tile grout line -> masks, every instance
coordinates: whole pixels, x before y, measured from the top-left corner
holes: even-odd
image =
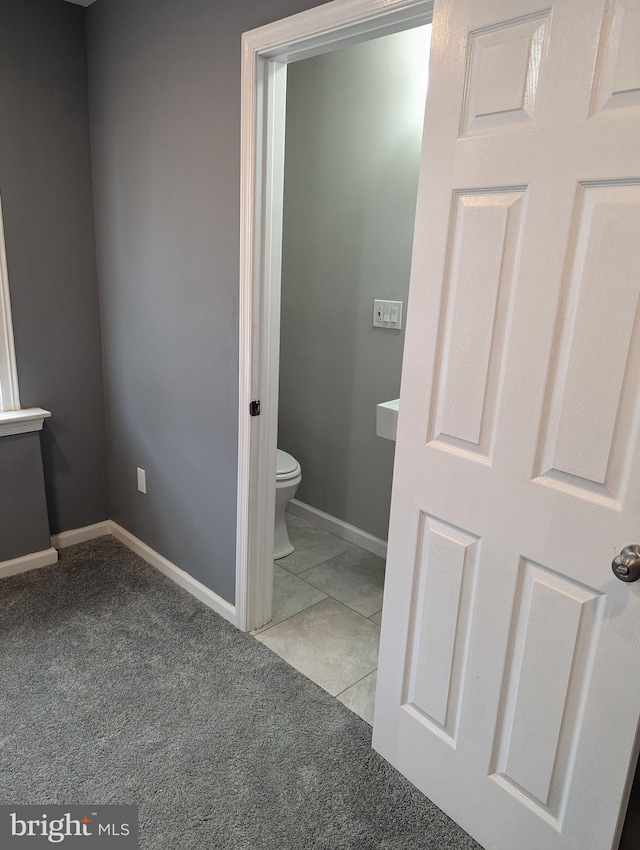
[[[348,554],[352,550],[346,549],[345,551],[332,556],[319,563],[306,568],[299,573],[301,575],[315,569],[326,566],[330,562],[342,557],[344,555]],[[359,547],[352,545],[351,549],[358,549]]]
[[[380,629],[380,624],[375,622],[370,618],[380,613],[381,609],[368,616],[357,610],[342,600],[337,598],[322,588],[318,587],[307,580],[303,577],[310,571],[324,567],[337,558],[351,551],[360,551],[364,554],[371,554],[355,544],[351,544],[344,540],[348,547],[344,551],[331,556],[316,564],[312,564],[299,572],[294,572],[279,562],[274,560],[274,567],[279,566],[287,573],[305,584],[310,589],[323,594],[323,598],[274,623],[268,624],[252,635],[256,639],[260,640],[261,635],[299,615],[307,613],[314,607],[329,599],[346,611],[358,615],[363,619]],[[376,666],[361,677],[352,682],[336,694],[331,694],[338,700],[342,695],[362,682],[368,677],[377,672],[377,655],[376,658]],[[297,669],[291,662],[287,662],[293,667]],[[316,681],[312,677],[307,676],[312,681]],[[300,551],[305,551],[303,546]]]
[[[362,549],[362,551],[368,551],[357,545],[334,533],[329,531],[321,526],[312,523],[305,519],[294,514],[292,514],[287,511],[286,513],[288,516],[293,517],[302,524],[302,527],[310,528],[323,531],[327,535],[335,540],[340,541],[355,548]],[[286,523],[286,516],[285,521]]]
[[[325,594],[325,598],[318,601],[283,619],[270,625],[263,627],[262,626],[258,632],[251,632],[252,636],[256,637],[260,634],[262,634],[267,631],[276,626],[278,626],[286,622],[296,616],[307,611],[325,601],[329,598],[334,599],[327,594]],[[317,590],[319,589],[315,588],[313,589]]]
[[[309,584],[309,587],[320,592],[325,593],[325,597],[310,605],[267,627],[261,627],[257,634],[252,633],[254,637],[258,634],[261,634],[274,627],[286,622],[294,617],[307,611],[319,604],[329,599],[351,612],[359,616],[366,621],[379,628],[381,628],[380,624],[374,623],[371,619],[342,601],[326,593],[319,588]]]
[[[382,608],[368,616],[354,608],[347,603],[324,590],[312,584],[304,579],[301,579],[299,574],[294,576],[302,581],[309,587],[325,594],[325,599],[329,598],[346,608],[362,617],[380,628],[380,624],[374,622],[371,618],[382,611]],[[302,609],[297,613],[301,613],[307,610],[314,605],[319,603],[312,603],[312,605]],[[293,614],[289,616],[297,616]],[[278,626],[278,623],[273,624]],[[278,622],[284,622],[284,620]]]
[[[342,600],[337,598],[322,588],[318,587],[307,580],[305,576],[308,572],[325,567],[337,558],[351,552],[361,552],[366,555],[371,554],[354,544],[344,541],[347,545],[344,551],[334,554],[315,564],[310,565],[298,572],[291,570],[284,564],[274,561],[274,566],[280,566],[288,575],[300,580],[309,589],[323,594],[323,598],[276,622],[264,626],[252,636],[260,641],[262,635],[297,616],[307,614],[312,608],[329,599],[345,611],[356,615],[370,623],[380,631],[380,624],[373,622],[372,617],[380,613],[381,609],[376,610],[369,616],[354,608]],[[337,699],[376,672],[378,668],[376,654],[376,665],[362,676],[349,684],[337,693],[331,695]],[[298,547],[301,552],[305,552],[305,547]],[[312,681],[316,682],[312,677],[307,676]],[[290,665],[297,669],[289,660]]]
[[[381,626],[371,620],[360,612],[352,608],[341,601],[325,593],[325,598],[318,601],[271,625],[265,627],[261,627],[258,632],[251,632],[252,636],[255,637],[269,630],[286,622],[294,617],[306,612],[312,608],[329,599],[352,613],[356,614],[366,621],[377,627],[380,631]],[[314,587],[315,591],[320,589]]]
[[[348,686],[342,691],[335,695],[335,698],[339,698],[342,695],[348,690],[361,682],[365,679],[370,676],[377,671],[378,667],[377,666],[372,670],[370,671],[362,677]]]
[[[353,612],[358,614],[371,622],[379,627],[380,627],[380,623],[375,623],[371,618],[382,611],[382,608],[375,611],[372,615],[368,616],[359,611],[331,594],[324,590],[312,584],[302,577],[302,573],[298,574],[292,573],[287,570],[290,574],[302,581],[309,587],[320,592],[325,593],[325,598],[330,598],[342,605],[343,605]],[[332,560],[331,558],[323,562],[308,569],[314,569],[322,566]],[[302,613],[302,611],[307,610],[307,608],[303,608],[298,613]],[[296,616],[294,614],[290,616]],[[316,602],[312,604],[317,604]],[[310,605],[306,607],[311,607]]]
[[[274,562],[292,574],[298,576],[298,577],[311,570],[324,566],[334,559],[342,556],[355,549],[359,549],[360,548],[352,544],[347,544],[350,548],[329,557],[315,564],[313,564],[296,573],[289,569],[284,565],[277,562]],[[284,560],[287,558],[279,559],[280,560]],[[365,550],[360,550],[364,552]]]

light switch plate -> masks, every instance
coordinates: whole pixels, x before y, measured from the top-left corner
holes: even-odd
[[[373,319],[373,327],[378,327],[397,330],[402,329],[402,324],[403,302],[376,299],[374,300]]]

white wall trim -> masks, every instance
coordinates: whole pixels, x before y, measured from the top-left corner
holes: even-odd
[[[282,154],[287,63],[371,38],[430,23],[434,0],[336,0],[242,34],[241,127],[240,289],[239,294],[239,405],[236,593],[237,626],[245,631],[257,628],[270,618],[273,523],[277,422],[279,306],[281,234],[284,158]],[[258,417],[249,417],[250,400],[261,399],[263,414]]]
[[[7,263],[1,200],[0,201],[0,411],[12,411],[20,409],[17,369],[10,301]]]
[[[0,562],[0,579],[15,575],[54,564],[58,561],[58,552],[54,547],[34,553],[33,553],[14,559]]]
[[[63,548],[84,542],[106,535],[112,534],[112,523],[109,519],[98,523],[52,535],[51,540],[52,546],[58,549]]]
[[[65,532],[52,536],[52,545],[62,548],[91,540],[108,534],[113,536],[150,565],[166,576],[231,623],[236,626],[236,608],[221,597],[160,554],[120,525],[110,519],[102,522]]]
[[[296,499],[289,501],[287,510],[293,514],[353,544],[382,558],[386,559],[387,551],[387,542],[344,521]]]
[[[42,430],[44,419],[48,418],[52,415],[49,411],[39,408],[28,408],[20,410],[14,410],[0,411],[0,437]]]
[[[44,419],[51,416],[51,412],[38,408],[20,409],[17,367],[10,298],[8,269],[1,198],[0,200],[0,437],[42,430]]]
[[[111,531],[112,535],[149,564],[234,625],[236,625],[236,611],[235,607],[160,554],[115,522],[111,521]]]

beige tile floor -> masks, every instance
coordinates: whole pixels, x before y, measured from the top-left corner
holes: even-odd
[[[287,523],[294,553],[274,564],[274,586],[273,619],[253,634],[259,640],[371,724],[373,716],[385,562],[380,558],[288,513]]]

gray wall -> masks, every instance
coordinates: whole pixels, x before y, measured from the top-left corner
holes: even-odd
[[[0,179],[20,392],[23,406],[40,406],[53,411],[42,435],[46,490],[52,533],[107,519],[106,449],[89,139],[84,13],[80,7],[54,0],[0,0]],[[0,561],[21,549],[20,555],[42,548],[42,535],[39,530],[30,544],[22,530],[14,540],[15,525],[7,520],[9,510],[14,512],[15,488],[10,480],[0,476]],[[17,468],[18,452],[24,441],[2,438],[3,469]],[[26,507],[41,502],[41,493],[32,492],[23,502]],[[30,465],[26,473],[36,490],[42,488]],[[17,525],[29,527],[26,515]]]
[[[0,438],[0,493],[10,497],[0,498],[0,561],[8,560],[50,548],[50,544],[39,433],[28,433]]]
[[[378,537],[387,539],[394,443],[375,436],[376,404],[399,396],[404,332],[372,328],[373,300],[380,297],[407,302],[425,88],[419,72],[427,67],[427,29],[387,37],[293,64],[288,70],[279,421],[278,444],[301,462],[303,479],[296,498]]]
[[[300,0],[216,0],[100,0],[86,10],[96,217],[109,442],[109,470],[112,518],[227,600],[234,601],[237,450],[240,102],[241,32],[317,4]],[[146,469],[148,496],[136,492],[136,466]]]

